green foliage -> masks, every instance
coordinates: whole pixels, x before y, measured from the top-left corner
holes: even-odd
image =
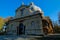
[[[54,32],[56,33],[60,33],[60,26],[56,25],[54,27]]]
[[[1,31],[4,25],[4,19],[0,17],[0,31]]]

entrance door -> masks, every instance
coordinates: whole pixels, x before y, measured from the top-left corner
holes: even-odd
[[[17,28],[18,33],[17,31],[18,35],[25,34],[25,27],[22,22],[21,24],[20,22],[18,29]]]

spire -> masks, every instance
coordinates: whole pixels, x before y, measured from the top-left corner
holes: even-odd
[[[24,2],[22,2],[22,5],[24,5]]]
[[[34,5],[33,1],[32,3],[31,1],[30,5]]]

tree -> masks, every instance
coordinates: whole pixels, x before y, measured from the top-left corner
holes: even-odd
[[[0,17],[0,29],[1,31],[4,25],[4,19]]]
[[[58,14],[58,22],[60,26],[60,11]]]
[[[53,26],[54,30],[54,33],[60,33],[60,28],[57,21],[54,21],[53,24],[54,28]]]

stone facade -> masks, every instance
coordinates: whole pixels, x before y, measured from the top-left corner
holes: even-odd
[[[49,22],[47,21],[49,19],[47,18],[47,20],[44,20],[44,16],[43,16],[43,13],[41,9],[32,3],[30,3],[30,5],[27,6],[27,5],[21,5],[16,11],[15,17],[12,18],[7,22],[9,24],[7,25],[7,34],[13,34],[13,35],[43,35],[45,33],[47,34],[47,32],[48,30],[46,32],[44,31],[45,30],[47,29],[48,26],[50,27],[49,25],[51,25],[51,28],[48,29],[51,29],[52,31],[51,32],[54,31],[52,30],[52,25],[51,24],[53,24],[50,22],[50,19]],[[49,24],[49,25],[47,25],[47,26],[43,24],[46,24],[46,23]],[[46,22],[43,22],[46,21]],[[46,27],[45,26],[46,26]],[[45,27],[45,28],[44,27]],[[45,29],[46,28],[46,29]]]

